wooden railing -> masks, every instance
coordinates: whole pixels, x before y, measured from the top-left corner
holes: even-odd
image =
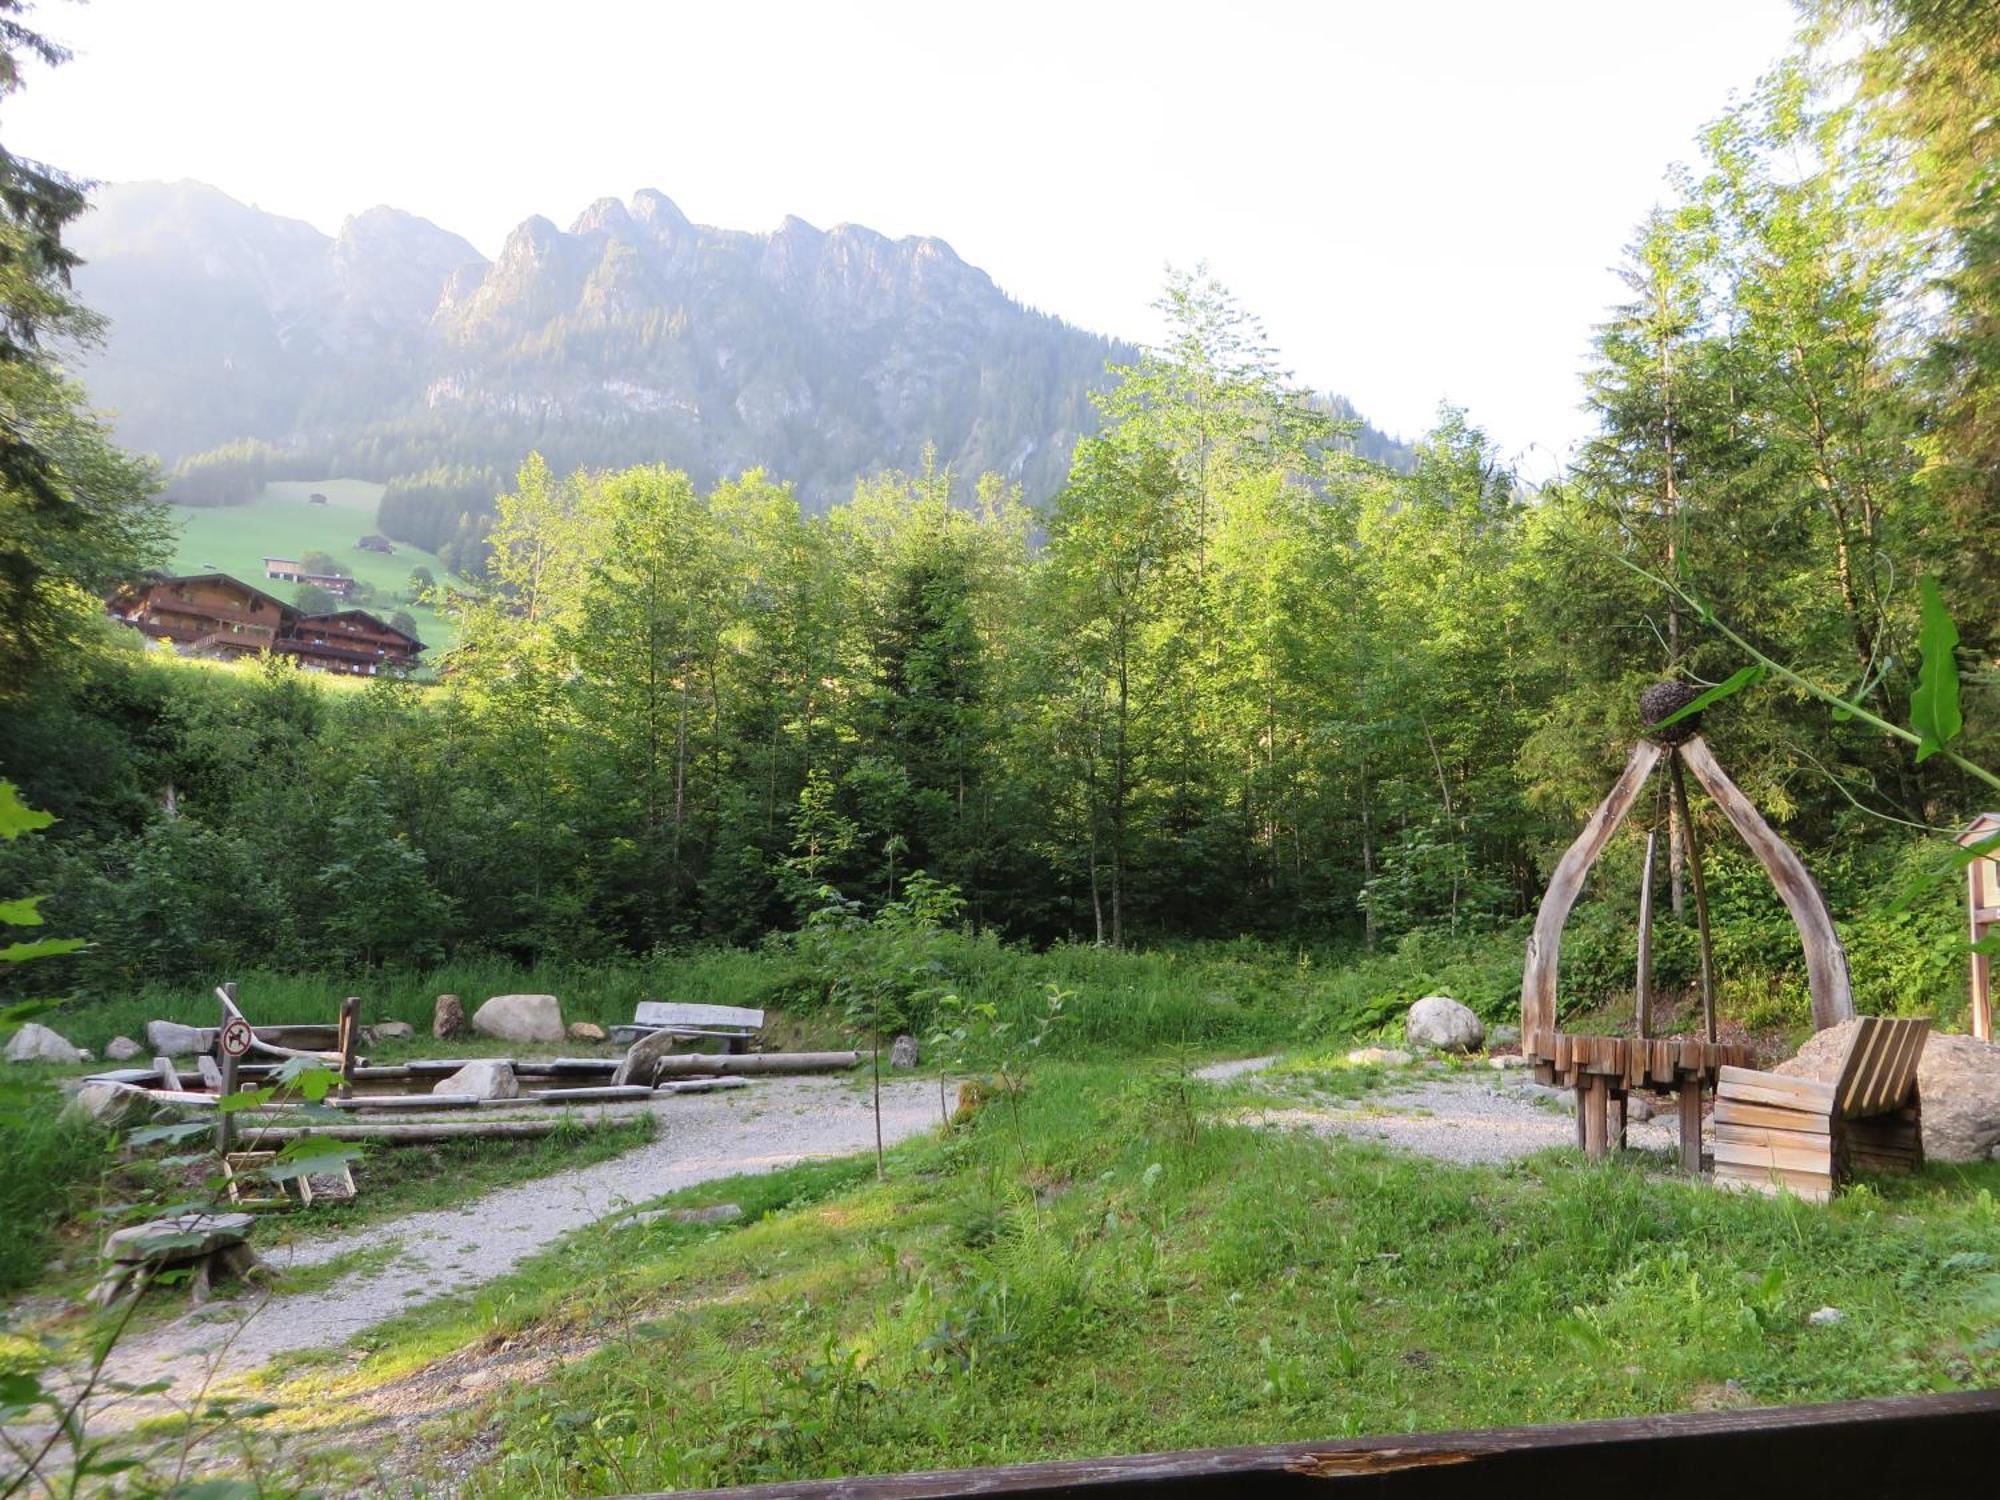
[[[1347,1441],[1217,1449],[850,1479],[815,1480],[676,1494],[676,1500],[700,1496],[738,1500],[916,1500],[977,1495],[1099,1497],[1294,1496],[1478,1497],[1604,1493],[1627,1498],[1794,1494],[1816,1497],[1992,1496],[2000,1453],[2000,1390],[1460,1432],[1398,1435]]]

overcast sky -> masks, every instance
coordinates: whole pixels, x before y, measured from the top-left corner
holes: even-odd
[[[331,231],[348,214],[382,202],[424,215],[493,254],[512,225],[537,212],[564,224],[591,199],[657,186],[699,222],[764,231],[792,212],[823,226],[853,220],[893,235],[936,233],[1020,299],[1098,331],[1148,339],[1164,265],[1204,261],[1259,315],[1300,380],[1349,395],[1378,426],[1414,436],[1445,397],[1463,405],[1537,478],[1586,430],[1576,375],[1594,323],[1619,291],[1608,269],[1698,128],[1779,56],[1795,22],[1788,0],[1341,0],[1337,3],[816,3],[452,0],[42,0],[34,21],[78,53],[62,70],[36,70],[1,122],[9,148],[103,180],[190,177]]]

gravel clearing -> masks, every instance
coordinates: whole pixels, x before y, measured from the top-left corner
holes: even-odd
[[[1272,1107],[1252,1116],[1265,1125],[1375,1141],[1446,1162],[1463,1165],[1504,1163],[1554,1147],[1576,1146],[1574,1115],[1550,1103],[1561,1094],[1524,1081],[1470,1074],[1449,1074],[1394,1083],[1361,1102],[1324,1107]],[[1666,1111],[1649,1121],[1630,1121],[1626,1140],[1630,1148],[1666,1152],[1677,1148],[1678,1132]],[[1265,1058],[1216,1065],[1200,1070],[1197,1076],[1218,1082],[1266,1067],[1275,1059]]]
[[[185,1401],[203,1385],[255,1370],[283,1352],[337,1347],[361,1331],[436,1297],[458,1293],[499,1277],[569,1232],[671,1191],[715,1179],[873,1150],[874,1124],[869,1095],[848,1077],[777,1076],[740,1090],[656,1098],[651,1104],[660,1122],[654,1140],[612,1160],[500,1189],[459,1208],[406,1215],[341,1237],[259,1251],[267,1262],[280,1268],[312,1266],[352,1252],[392,1250],[388,1265],[343,1276],[322,1291],[210,1304],[120,1344],[106,1372],[114,1381],[173,1381],[167,1396],[106,1412],[108,1426],[137,1420],[158,1410],[160,1400]],[[938,1126],[939,1096],[934,1079],[883,1082],[883,1139],[889,1145]]]

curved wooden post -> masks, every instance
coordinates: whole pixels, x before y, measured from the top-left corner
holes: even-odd
[[[1633,747],[1623,774],[1555,868],[1527,944],[1521,1000],[1522,1049],[1527,1057],[1545,1056],[1555,1029],[1560,938],[1569,913],[1578,898],[1588,871],[1632,806],[1646,780],[1664,752],[1662,747],[1643,739]]]
[[[1800,935],[1807,963],[1815,1030],[1822,1030],[1856,1016],[1847,961],[1822,893],[1794,852],[1766,823],[1754,806],[1726,774],[1698,735],[1677,747],[1680,756],[1762,865],[1791,915]]]

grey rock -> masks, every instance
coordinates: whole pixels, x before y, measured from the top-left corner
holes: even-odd
[[[447,1095],[469,1095],[478,1099],[514,1099],[520,1096],[518,1080],[511,1064],[504,1059],[479,1059],[469,1062],[433,1086],[432,1093]]]
[[[376,1040],[405,1040],[415,1038],[415,1028],[407,1022],[393,1020],[379,1023],[369,1028]]]
[[[1820,1327],[1837,1325],[1846,1321],[1846,1315],[1841,1309],[1831,1306],[1822,1306],[1809,1315],[1806,1321],[1811,1326]]]
[[[566,1035],[572,1040],[591,1042],[603,1042],[608,1038],[604,1029],[595,1023],[584,1021],[577,1021],[569,1024]]]
[[[72,1094],[63,1111],[65,1117],[93,1122],[114,1129],[141,1123],[154,1112],[145,1090],[108,1081],[89,1080]]]
[[[4,1056],[8,1062],[35,1062],[57,1064],[72,1064],[86,1060],[85,1055],[54,1030],[33,1021],[23,1024],[10,1040]]]
[[[192,1056],[209,1050],[212,1044],[212,1030],[161,1020],[153,1020],[146,1024],[146,1043],[149,1055],[172,1057]]]
[[[918,1045],[914,1036],[905,1034],[897,1036],[891,1049],[890,1064],[892,1068],[901,1069],[917,1068],[919,1061]]]
[[[517,1042],[560,1042],[566,1037],[558,997],[545,994],[514,994],[491,997],[473,1014],[471,1025],[477,1034],[501,1040]]]
[[[1643,1093],[1630,1093],[1626,1100],[1626,1117],[1629,1122],[1640,1122],[1652,1120],[1655,1113],[1655,1104],[1651,1095]]]
[[[113,1038],[105,1047],[105,1056],[109,1061],[127,1061],[147,1055],[138,1043],[127,1037],[121,1035]]]
[[[1475,1051],[1484,1044],[1486,1029],[1475,1013],[1451,997],[1433,994],[1423,998],[1410,1008],[1405,1023],[1405,1038],[1414,1046],[1454,1052]]]
[[[1412,1054],[1404,1050],[1373,1046],[1352,1050],[1346,1054],[1346,1060],[1350,1065],[1407,1066],[1414,1060]]]
[[[460,998],[454,994],[439,994],[434,1005],[433,1034],[437,1040],[447,1040],[462,1036],[467,1029],[465,1013]]]
[[[630,1047],[611,1077],[611,1085],[619,1086],[635,1083],[650,1087],[658,1083],[661,1064],[673,1051],[679,1040],[671,1031],[659,1030],[642,1037]]]
[[[1518,1045],[1521,1036],[1519,1026],[1507,1023],[1500,1023],[1488,1029],[1487,1042],[1490,1047],[1497,1047]]]
[[[1488,1066],[1496,1070],[1509,1070],[1531,1067],[1531,1059],[1516,1053],[1494,1055],[1488,1059]]]
[[[656,1209],[639,1212],[631,1216],[631,1222],[643,1225],[663,1220],[683,1224],[707,1224],[729,1222],[742,1218],[744,1211],[737,1203],[722,1203],[698,1208]]]
[[[228,1212],[224,1213],[192,1213],[130,1226],[115,1231],[106,1239],[105,1259],[125,1263],[168,1263],[193,1259],[245,1241],[255,1218],[250,1213]]]
[[[2000,1045],[1963,1035],[1934,1033],[1927,1038],[1918,1071],[1924,1153],[1928,1159],[1949,1162],[1981,1161],[2000,1144]],[[1777,1065],[1778,1073],[1828,1080],[1836,1078],[1857,1022],[1844,1022],[1820,1032],[1807,1041],[1795,1057]]]

